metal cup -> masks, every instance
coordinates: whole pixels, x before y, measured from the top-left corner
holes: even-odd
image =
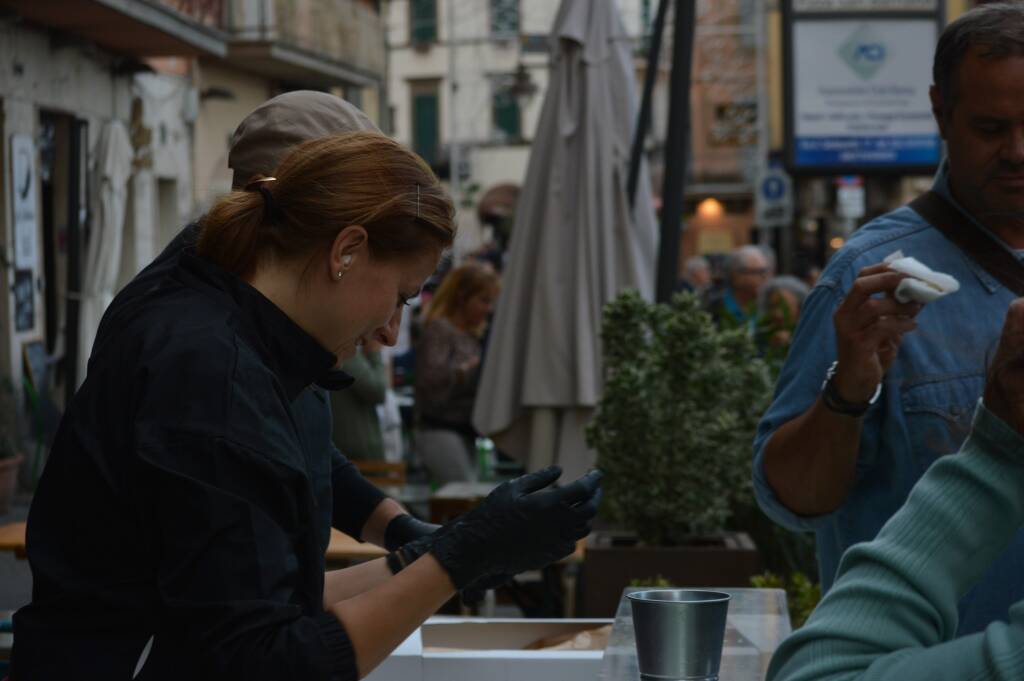
[[[668,589],[642,591],[628,594],[632,609],[639,670],[642,678],[671,681],[714,681],[718,679],[730,595],[723,592],[703,590]]]

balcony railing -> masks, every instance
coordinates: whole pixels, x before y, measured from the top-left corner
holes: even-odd
[[[224,20],[225,0],[158,0],[162,4],[172,8],[194,21],[203,25],[215,28],[220,28]]]
[[[384,26],[381,17],[368,3],[355,0],[229,0],[229,10],[226,16],[227,29],[239,40],[281,43],[300,50],[373,73],[382,74],[385,66]]]

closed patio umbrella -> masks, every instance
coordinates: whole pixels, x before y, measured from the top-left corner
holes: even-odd
[[[637,107],[632,46],[612,0],[563,0],[554,24],[550,78],[514,222],[508,264],[485,359],[474,411],[474,426],[533,470],[555,461],[563,466],[567,480],[591,467],[594,455],[585,445],[583,430],[601,396],[602,377],[600,330],[603,306],[624,289],[633,288],[653,300],[657,249],[657,226],[646,169],[642,169],[635,207],[631,212],[626,194],[626,180]]]
[[[127,206],[128,184],[132,171],[132,161],[134,153],[126,126],[120,120],[112,120],[103,128],[97,147],[97,159],[95,176],[97,194],[84,271],[81,295],[79,329],[79,339],[77,380],[81,382],[85,380],[88,359],[103,312],[113,299],[119,278]]]

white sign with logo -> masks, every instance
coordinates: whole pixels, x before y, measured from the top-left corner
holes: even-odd
[[[939,162],[941,147],[928,96],[937,24],[930,18],[854,19],[802,19],[793,23],[791,80],[793,92],[791,161],[797,168],[883,168],[889,166],[929,166]]]
[[[30,135],[16,134],[11,136],[11,188],[14,222],[14,260],[15,268],[21,270],[35,269],[37,265],[37,239],[38,230],[36,154],[33,140]]]
[[[849,219],[858,219],[864,217],[866,210],[866,198],[863,178],[859,176],[839,177],[836,182],[837,189],[836,202],[836,210],[838,217]]]
[[[762,169],[758,174],[756,182],[755,205],[755,224],[760,227],[781,227],[791,224],[793,220],[793,198],[791,178],[780,168],[771,167]]]

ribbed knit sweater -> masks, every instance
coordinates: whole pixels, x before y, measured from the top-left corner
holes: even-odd
[[[1024,438],[978,402],[971,434],[958,453],[940,458],[917,483],[904,506],[885,525],[875,540],[851,547],[842,558],[836,583],[803,628],[789,637],[776,652],[769,669],[768,681],[879,680],[904,681],[959,681],[1024,679],[1024,600],[1011,607],[1009,622],[994,622],[983,632],[953,639],[957,626],[957,602],[1007,546],[1024,519]]]

